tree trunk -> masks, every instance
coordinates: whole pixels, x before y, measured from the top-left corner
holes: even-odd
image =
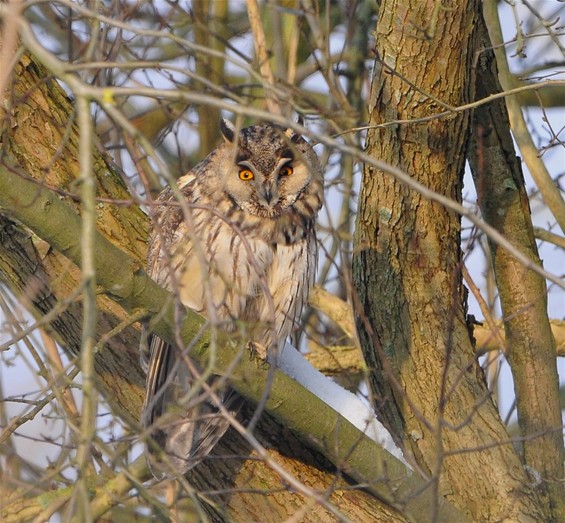
[[[373,168],[365,168],[356,229],[353,268],[358,298],[357,321],[377,411],[393,433],[433,481],[438,490],[471,515],[473,520],[498,521],[507,518],[516,521],[544,521],[538,498],[528,487],[528,480],[494,406],[476,361],[466,316],[465,293],[461,280],[460,217],[401,185],[393,178]],[[419,183],[460,202],[469,118],[465,113],[419,123],[412,121],[464,103],[470,100],[478,5],[475,1],[453,3],[448,9],[433,1],[384,0],[381,4],[376,35],[377,62],[372,83],[370,121],[366,152],[411,174]]]
[[[78,208],[76,182],[78,170],[78,131],[71,102],[54,79],[49,77],[43,68],[25,54],[15,69],[10,94],[5,107],[11,107],[9,112],[2,113],[2,163],[11,169],[57,190]],[[0,224],[2,233],[0,271],[2,278],[16,295],[24,298],[35,318],[40,319],[57,305],[68,301],[68,297],[81,286],[80,270],[64,256],[40,239],[11,222],[7,216],[2,216]],[[139,366],[138,343],[139,329],[124,324],[122,329],[109,338],[96,358],[96,367],[100,387],[106,396],[115,399],[111,403],[116,413],[130,422],[136,422],[141,405],[140,395],[144,385],[144,377]],[[100,154],[95,153],[94,165],[98,182],[97,197],[109,200],[98,204],[97,227],[107,238],[144,265],[148,224],[147,218],[137,205],[119,206],[110,204],[110,200],[123,201],[131,200],[131,196],[107,159]],[[79,354],[81,344],[82,306],[80,299],[76,297],[67,303],[63,309],[47,327],[53,330],[57,339],[72,357]],[[121,307],[102,295],[98,300],[100,311],[98,329],[100,339],[127,320],[128,315]],[[68,224],[60,223],[63,229]]]
[[[214,449],[210,459],[188,473],[189,484],[195,488],[199,495],[213,502],[205,508],[214,520],[246,521],[285,521],[293,516],[297,521],[318,522],[339,520],[387,522],[408,521],[401,514],[357,487],[351,480],[320,455],[310,449],[292,432],[283,428],[269,415],[264,412],[255,431],[258,440],[269,452],[269,457],[313,491],[318,492],[338,509],[339,513],[331,512],[315,499],[298,492],[264,463],[243,437],[232,428]],[[242,420],[250,420],[255,411],[248,403],[241,414]]]

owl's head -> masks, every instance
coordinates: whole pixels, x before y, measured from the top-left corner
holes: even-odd
[[[323,177],[319,160],[311,145],[300,135],[291,130],[269,124],[251,126],[237,131],[233,124],[226,120],[222,120],[220,126],[225,142],[223,146],[223,187],[228,196],[244,211],[255,216],[275,219],[288,214],[298,212],[303,218],[313,219],[322,205]]]

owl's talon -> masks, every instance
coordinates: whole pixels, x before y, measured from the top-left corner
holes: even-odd
[[[264,362],[267,362],[268,350],[260,344],[253,342],[248,342],[248,348],[250,356],[250,359],[258,359]]]

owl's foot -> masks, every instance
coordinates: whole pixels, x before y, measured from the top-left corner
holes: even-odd
[[[250,359],[258,359],[265,363],[267,362],[268,352],[266,348],[262,345],[258,343],[254,342],[248,342],[247,346],[250,354]]]

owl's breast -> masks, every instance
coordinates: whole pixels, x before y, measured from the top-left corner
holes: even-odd
[[[220,319],[241,317],[251,305],[250,300],[259,295],[268,292],[268,287],[266,275],[273,261],[274,251],[271,245],[259,236],[247,235],[241,229],[233,227],[227,220],[209,216],[207,220],[195,220],[198,229],[191,239],[186,238],[185,243],[190,245],[190,249],[182,248],[178,251],[174,261],[179,277],[179,296],[183,304],[192,308],[210,318],[211,306]],[[192,245],[195,240],[199,245]]]

